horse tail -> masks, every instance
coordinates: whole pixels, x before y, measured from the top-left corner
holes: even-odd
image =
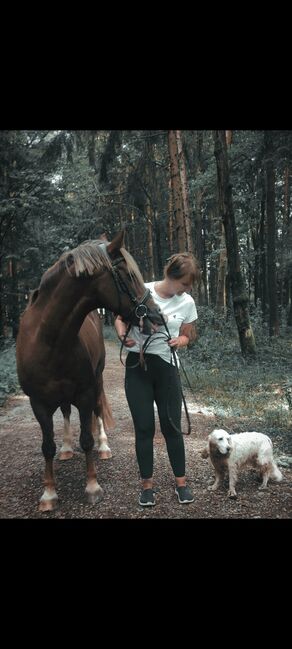
[[[112,414],[111,408],[104,392],[103,388],[99,399],[99,404],[100,417],[102,418],[105,430],[107,430],[113,427],[115,423]]]

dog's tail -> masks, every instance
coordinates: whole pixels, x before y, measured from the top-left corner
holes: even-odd
[[[272,464],[271,478],[278,482],[282,481],[283,477],[283,476],[281,472],[275,463]]]

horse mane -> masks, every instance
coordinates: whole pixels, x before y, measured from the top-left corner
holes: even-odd
[[[62,254],[59,260],[45,272],[41,280],[40,289],[47,288],[55,283],[55,278],[65,269],[72,277],[75,273],[76,277],[84,274],[93,275],[95,270],[100,270],[105,267],[110,271],[112,268],[111,260],[106,250],[106,245],[110,243],[101,238],[97,240],[89,240],[84,242],[75,248]],[[127,269],[130,275],[136,279],[139,283],[144,284],[143,278],[136,263],[131,255],[125,248],[121,247],[120,252],[126,263]]]

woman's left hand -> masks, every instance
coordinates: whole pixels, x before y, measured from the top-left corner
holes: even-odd
[[[176,337],[169,340],[168,343],[170,347],[178,348],[183,347],[187,345],[189,341],[189,339],[187,336],[183,335]]]

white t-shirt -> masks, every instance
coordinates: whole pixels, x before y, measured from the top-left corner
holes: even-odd
[[[181,295],[175,295],[169,298],[162,298],[156,292],[154,286],[156,282],[145,283],[146,288],[149,288],[154,301],[159,307],[166,318],[166,322],[171,338],[178,337],[181,325],[193,322],[198,318],[196,306],[193,297],[185,292]],[[146,353],[153,354],[157,354],[164,360],[169,363],[174,364],[171,349],[168,344],[166,336],[162,336],[160,332],[167,333],[164,326],[160,326],[156,332],[151,337],[151,341],[147,347]],[[148,337],[148,336],[140,333],[138,327],[132,327],[127,337],[136,340],[136,345],[128,349],[129,352],[139,352],[140,348]],[[179,367],[179,361],[176,353],[178,365]]]

